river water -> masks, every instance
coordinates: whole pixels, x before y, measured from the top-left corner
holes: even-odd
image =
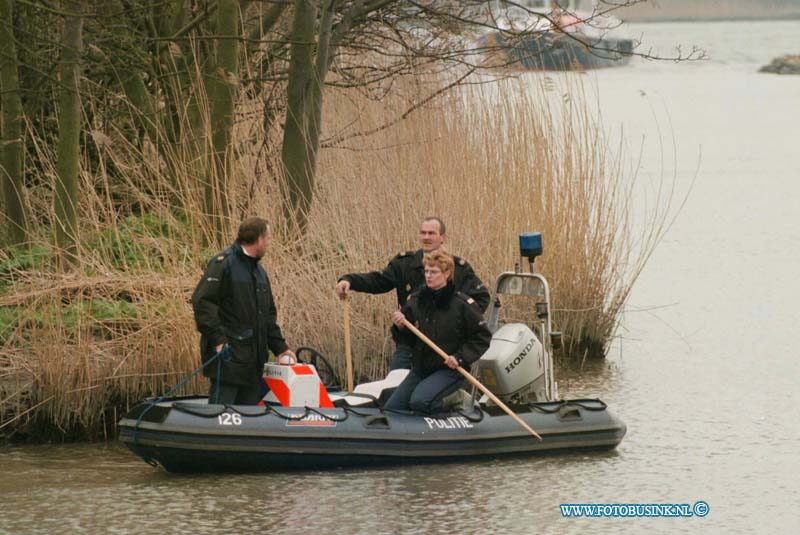
[[[663,23],[630,26],[629,31],[663,54],[674,44],[704,46],[711,59],[693,64],[635,61],[628,67],[582,74],[600,111],[610,136],[624,134],[631,161],[638,161],[638,177],[642,185],[668,183],[689,197],[634,288],[619,337],[605,362],[589,364],[581,373],[565,370],[559,379],[562,397],[601,397],[628,424],[628,434],[617,451],[433,466],[277,474],[174,476],[147,466],[118,445],[29,446],[0,449],[0,533],[338,533],[800,533],[800,387],[800,360],[795,352],[800,290],[795,267],[800,255],[800,77],[757,74],[758,67],[783,54],[800,52],[800,21],[775,22]],[[559,503],[693,503],[707,501],[711,511],[703,518],[562,518]]]

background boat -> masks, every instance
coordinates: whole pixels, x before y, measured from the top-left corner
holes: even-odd
[[[618,18],[606,12],[594,2],[586,0],[524,0],[513,3],[497,1],[491,3],[491,17],[499,31],[491,31],[480,38],[480,46],[490,55],[492,63],[499,61],[512,68],[527,70],[582,70],[625,65],[629,62],[634,46],[633,40],[618,35],[621,22]]]

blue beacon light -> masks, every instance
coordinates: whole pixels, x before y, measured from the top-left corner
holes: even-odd
[[[522,233],[519,235],[520,251],[520,256],[528,258],[532,272],[535,258],[543,253],[542,237],[540,232],[534,232],[530,233]]]

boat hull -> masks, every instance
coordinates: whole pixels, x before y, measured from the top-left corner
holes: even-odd
[[[489,38],[488,42],[504,50],[509,67],[524,70],[552,70],[556,71],[583,70],[621,66],[629,62],[633,48],[633,40],[607,37],[601,39],[578,36],[572,37],[564,34],[546,33],[526,37],[516,40],[510,40],[499,33]]]
[[[120,438],[133,452],[152,464],[157,464],[172,472],[259,471],[375,466],[380,465],[460,461],[478,458],[514,456],[573,450],[614,449],[626,433],[626,425],[609,412],[600,400],[579,400],[533,404],[526,408],[517,408],[520,417],[543,437],[539,442],[510,417],[492,409],[449,414],[440,418],[368,409],[312,409],[207,405],[202,398],[182,398],[163,401],[148,409],[148,403],[138,406],[119,422]]]

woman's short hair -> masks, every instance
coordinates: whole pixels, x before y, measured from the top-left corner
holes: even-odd
[[[438,250],[424,254],[423,261],[423,265],[429,265],[438,267],[443,272],[448,272],[448,280],[452,280],[454,273],[454,260],[452,256],[440,248]]]
[[[254,244],[259,238],[267,233],[269,229],[268,223],[265,219],[258,217],[249,217],[240,224],[237,236],[237,242],[249,245]]]

